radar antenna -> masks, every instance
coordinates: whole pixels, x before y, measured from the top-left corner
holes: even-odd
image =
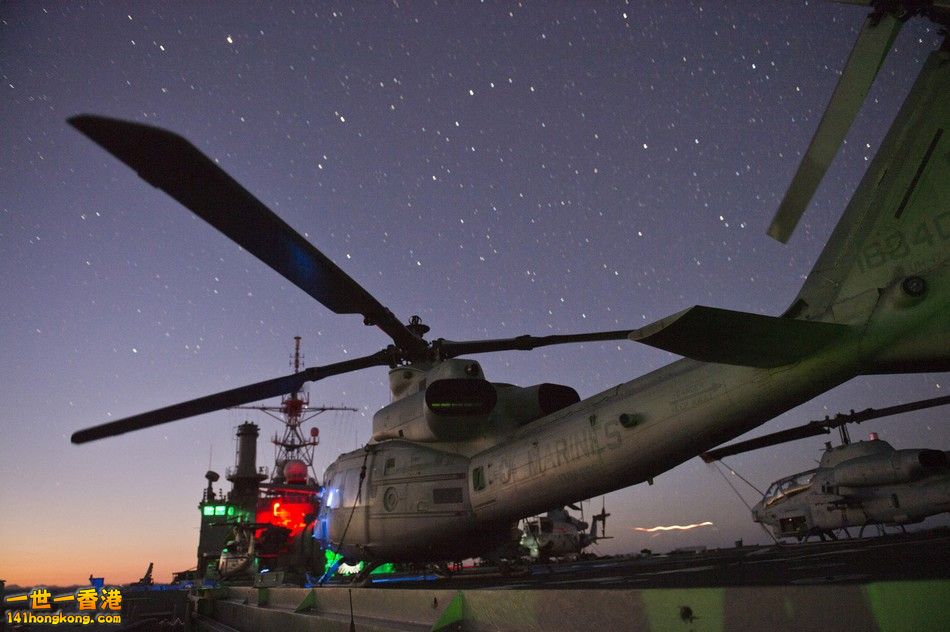
[[[279,406],[236,406],[237,409],[260,410],[283,424],[282,435],[275,433],[271,440],[275,447],[275,464],[270,478],[276,483],[284,483],[286,478],[284,470],[288,463],[301,462],[306,466],[306,470],[313,479],[317,480],[313,464],[314,450],[319,443],[319,429],[315,426],[310,429],[309,436],[305,436],[302,430],[302,425],[316,416],[329,411],[351,411],[355,413],[358,409],[352,407],[320,406],[310,406],[308,393],[298,390],[283,397]],[[301,353],[301,336],[294,336],[294,350],[291,362],[295,375],[303,368],[303,357]]]

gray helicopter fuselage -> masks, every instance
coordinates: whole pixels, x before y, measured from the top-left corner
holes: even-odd
[[[631,333],[629,337],[688,357],[580,401],[572,401],[565,390],[489,385],[480,370],[459,359],[397,368],[389,374],[394,401],[374,418],[374,441],[364,450],[342,456],[327,472],[329,495],[342,488],[340,503],[323,501],[317,532],[325,545],[355,558],[391,560],[457,559],[484,552],[490,544],[507,539],[518,519],[647,480],[860,374],[950,371],[950,166],[945,129],[950,123],[950,52],[933,53],[795,301],[781,318],[696,307]]]
[[[476,555],[509,538],[514,524],[523,517],[648,480],[702,452],[732,438],[862,372],[872,372],[881,353],[894,360],[893,339],[909,336],[941,340],[947,325],[950,268],[946,264],[921,275],[928,288],[926,297],[904,300],[901,278],[877,292],[878,300],[866,323],[835,345],[793,364],[771,368],[737,366],[684,359],[521,425],[500,422],[505,432],[484,434],[488,416],[473,422],[472,445],[495,444],[469,455],[456,430],[452,441],[411,442],[401,439],[385,439],[339,458],[326,472],[327,487],[316,531],[325,544],[353,558],[386,560],[453,559]],[[926,351],[928,368],[935,359],[950,367],[950,348],[932,346]],[[417,409],[416,419],[424,423],[423,403],[403,394],[406,410]],[[448,367],[429,369],[436,377],[459,374]],[[419,380],[416,389],[432,388],[439,381]],[[479,369],[470,371],[472,380],[484,380]],[[407,430],[415,423],[408,413],[403,416]],[[454,359],[461,366],[470,361]]]
[[[545,560],[555,557],[575,557],[583,553],[584,549],[598,541],[595,531],[587,532],[589,524],[570,515],[565,508],[551,509],[547,515],[526,519],[519,543],[530,559]]]
[[[950,511],[950,469],[946,453],[936,450],[894,449],[886,441],[874,440],[829,448],[825,453],[818,468],[782,479],[772,484],[761,501],[752,508],[753,519],[772,528],[776,537],[802,539],[811,535],[834,533],[837,529],[875,524],[900,525],[916,523],[927,517]]]

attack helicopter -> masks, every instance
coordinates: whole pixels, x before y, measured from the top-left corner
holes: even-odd
[[[546,515],[525,519],[519,544],[527,553],[530,560],[548,561],[552,558],[576,558],[583,555],[585,549],[603,539],[610,539],[606,535],[606,518],[610,516],[603,504],[601,512],[592,516],[590,523],[571,515],[567,509],[581,510],[582,506],[570,505],[562,508],[549,510]],[[599,535],[597,528],[598,522],[602,526]]]
[[[776,538],[793,538],[801,541],[813,536],[836,539],[838,531],[850,537],[849,527],[859,527],[859,537],[867,526],[901,526],[917,523],[928,517],[950,511],[950,463],[947,452],[933,449],[895,449],[872,432],[868,441],[852,442],[846,425],[920,409],[950,404],[950,395],[912,403],[839,415],[706,452],[699,456],[708,463],[736,454],[820,434],[829,434],[833,428],[839,429],[841,444],[833,447],[828,441],[817,467],[773,482],[752,510],[754,521],[771,527]]]
[[[371,440],[365,447],[339,456],[325,472],[320,510],[312,530],[323,546],[351,560],[423,562],[483,556],[510,543],[518,519],[643,482],[859,375],[949,370],[950,366],[950,168],[947,158],[950,140],[950,51],[944,48],[931,54],[878,152],[799,293],[782,316],[768,316],[697,305],[643,327],[617,331],[462,341],[425,337],[430,329],[417,317],[403,321],[183,137],[158,127],[91,115],[70,117],[71,125],[336,314],[357,314],[392,339],[381,351],[222,392],[78,431],[71,441],[82,443],[298,391],[305,382],[374,367],[388,367],[392,401],[374,415]],[[918,12],[946,25],[949,10],[894,2],[883,4],[868,16],[819,127],[768,233],[786,243],[858,110],[903,20]],[[667,366],[583,399],[570,386],[546,383],[526,386],[490,382],[473,355],[570,343],[632,339],[685,357]]]

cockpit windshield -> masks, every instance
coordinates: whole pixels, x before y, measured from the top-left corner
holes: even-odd
[[[790,476],[775,482],[769,487],[764,496],[765,505],[769,505],[780,499],[797,493],[807,488],[817,470],[811,470]]]

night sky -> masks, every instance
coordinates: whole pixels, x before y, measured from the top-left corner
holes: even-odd
[[[940,41],[932,24],[918,19],[906,25],[846,143],[787,247],[764,235],[837,80],[866,10],[821,2],[459,2],[275,3],[26,3],[0,3],[0,377],[0,577],[19,585],[80,583],[92,572],[114,583],[135,580],[153,560],[158,581],[194,565],[203,474],[234,464],[234,430],[248,412],[225,411],[82,446],[69,444],[76,429],[286,373],[294,335],[302,336],[308,367],[369,354],[390,342],[355,316],[336,316],[68,126],[66,117],[92,112],[164,127],[188,138],[402,319],[418,313],[437,336],[456,340],[634,328],[698,303],[776,316],[791,303],[927,54]],[[601,554],[768,540],[715,468],[693,459],[656,480],[606,496],[608,540],[594,549]],[[674,355],[631,342],[577,345],[478,356],[490,380],[528,385],[546,381],[571,385],[584,397],[672,362]],[[316,470],[370,438],[372,414],[388,401],[386,369],[379,367],[313,384],[311,401],[358,407],[361,412],[322,415]],[[858,378],[750,432],[760,435],[852,408],[878,407],[945,394],[945,374]],[[824,437],[730,459],[735,470],[763,489],[774,479],[815,466]],[[897,447],[950,447],[945,410],[936,409],[852,428],[855,439],[874,429]],[[705,522],[714,526],[656,537],[633,528]],[[250,413],[268,438],[278,424]],[[729,477],[750,504],[759,498],[735,477]],[[272,448],[260,440],[259,464],[272,463]]]

